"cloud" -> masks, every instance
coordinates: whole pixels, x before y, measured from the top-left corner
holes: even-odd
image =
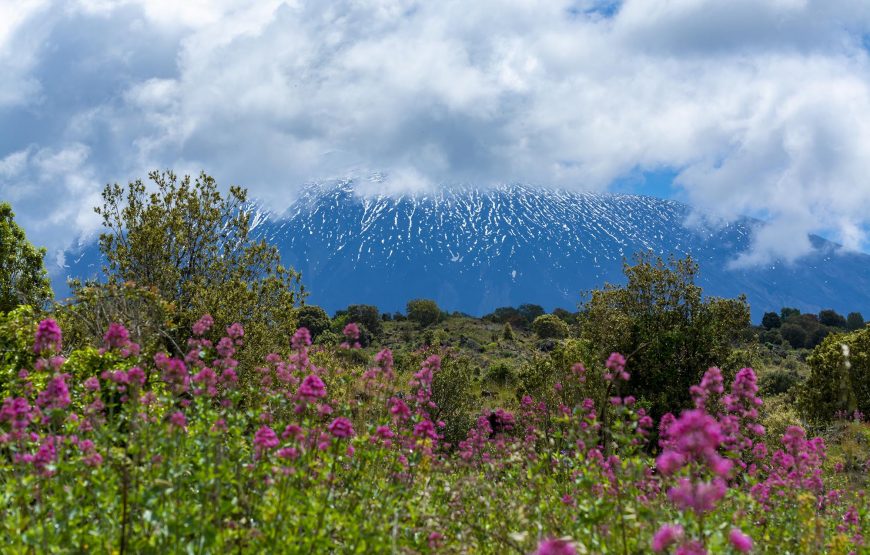
[[[870,34],[870,5],[862,0],[640,0],[611,1],[495,0],[427,2],[410,0],[266,1],[183,2],[160,0],[81,0],[76,3],[33,4],[0,29],[0,69],[13,68],[11,84],[0,85],[0,128],[22,130],[0,134],[0,195],[12,200],[36,239],[56,249],[69,241],[68,229],[92,230],[96,220],[85,217],[104,182],[134,179],[157,167],[193,172],[203,168],[223,183],[240,183],[280,211],[293,198],[300,185],[315,179],[383,172],[385,178],[368,184],[394,191],[461,182],[484,184],[519,181],[604,191],[629,176],[651,172],[674,172],[676,193],[717,218],[732,219],[744,214],[766,219],[738,265],[797,259],[810,249],[807,233],[824,233],[851,248],[866,248],[870,203],[870,67],[865,41]],[[47,187],[51,197],[37,204],[33,192]]]

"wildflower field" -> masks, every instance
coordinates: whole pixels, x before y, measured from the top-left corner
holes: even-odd
[[[653,420],[623,388],[643,370],[616,353],[596,365],[573,364],[544,400],[525,395],[510,407],[483,407],[462,440],[450,445],[431,386],[443,367],[438,353],[426,353],[416,372],[397,373],[391,351],[384,348],[365,364],[359,364],[358,326],[348,323],[341,347],[312,347],[308,329],[297,330],[285,355],[269,354],[258,368],[241,368],[237,356],[245,347],[245,331],[237,324],[219,330],[207,314],[195,324],[183,353],[145,355],[120,323],[108,326],[101,348],[76,349],[62,357],[62,331],[54,320],[44,319],[31,334],[30,363],[6,382],[0,418],[0,533],[4,553],[548,553],[868,553],[862,534],[869,518],[864,493],[826,463],[826,444],[795,425],[773,437],[760,425],[757,377],[751,368],[740,369],[728,384],[719,368],[711,368],[691,391],[694,407]]]

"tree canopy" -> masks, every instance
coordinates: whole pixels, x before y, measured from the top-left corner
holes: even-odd
[[[8,312],[21,305],[29,305],[40,309],[54,297],[48,276],[44,267],[44,257],[47,251],[43,248],[35,248],[26,238],[24,231],[15,221],[15,216],[10,204],[3,202],[0,206],[0,312]]]
[[[698,382],[709,366],[724,365],[733,344],[750,322],[749,308],[744,297],[736,299],[704,298],[701,288],[694,283],[699,267],[692,258],[663,260],[649,255],[637,255],[633,265],[626,262],[623,267],[628,282],[623,286],[607,284],[603,289],[592,291],[581,313],[581,336],[600,349],[599,357],[605,358],[611,351],[629,354],[629,368],[634,368],[629,386],[630,392],[650,407],[656,416],[689,406],[688,387]]]
[[[123,187],[117,184],[106,186],[102,194],[103,206],[94,209],[102,217],[105,230],[100,237],[100,248],[107,261],[106,274],[112,282],[132,281],[139,285],[154,288],[161,297],[174,303],[177,308],[181,333],[185,333],[202,314],[212,314],[217,331],[236,321],[245,323],[245,329],[256,335],[289,338],[295,328],[293,308],[305,295],[298,272],[281,264],[277,247],[252,238],[246,190],[236,186],[230,187],[228,195],[222,195],[215,180],[203,172],[194,181],[188,176],[179,179],[173,172],[149,173],[149,187],[139,179]]]

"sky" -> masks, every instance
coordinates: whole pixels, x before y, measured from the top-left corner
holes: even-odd
[[[277,211],[287,207],[301,186],[311,181],[383,173],[390,192],[469,182],[478,185],[518,182],[583,190],[641,193],[683,200],[722,223],[745,215],[761,219],[750,248],[733,261],[737,266],[797,261],[811,249],[807,234],[818,233],[853,250],[870,251],[870,2],[863,0],[311,0],[0,0],[0,200],[10,201],[30,239],[55,254],[100,227],[94,208],[104,184],[144,178],[151,169],[172,169],[181,174],[205,170],[223,185],[240,184]]]

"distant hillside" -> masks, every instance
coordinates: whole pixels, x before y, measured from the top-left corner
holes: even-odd
[[[686,226],[689,207],[678,202],[643,196],[581,193],[513,185],[490,189],[467,187],[446,189],[434,194],[391,196],[358,196],[353,181],[309,186],[282,216],[258,209],[253,220],[255,234],[278,244],[285,262],[301,270],[311,301],[331,311],[355,303],[375,304],[385,311],[401,310],[408,299],[420,297],[434,298],[442,308],[480,315],[500,306],[536,303],[550,309],[560,306],[574,310],[582,291],[622,281],[622,260],[636,252],[649,250],[663,256],[692,254],[702,267],[699,283],[709,295],[732,297],[746,292],[756,321],[763,312],[791,305],[809,313],[830,307],[842,312],[857,310],[870,315],[870,255],[841,252],[837,245],[812,236],[815,252],[791,266],[778,263],[749,270],[730,270],[727,264],[748,247],[753,221],[746,219],[718,228]],[[67,276],[94,276],[100,263],[95,244],[89,244],[67,255]]]

